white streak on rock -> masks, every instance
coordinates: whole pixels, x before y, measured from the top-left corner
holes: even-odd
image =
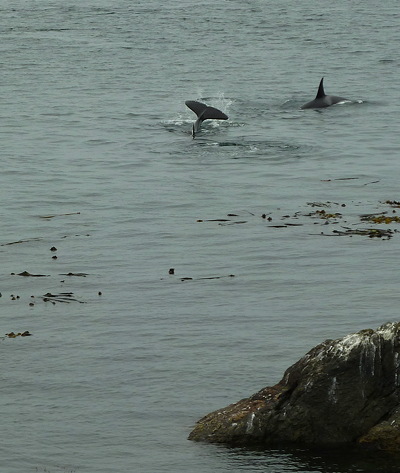
[[[337,401],[336,393],[337,383],[337,378],[335,377],[332,378],[332,383],[329,389],[328,395],[331,402],[335,404]]]
[[[396,351],[396,353],[394,353],[394,359],[395,377],[395,386],[397,386],[398,387],[400,383],[400,364],[399,355]]]
[[[247,422],[246,433],[248,433],[252,431],[253,427],[253,422],[255,417],[255,413],[253,412],[250,416]]]
[[[313,384],[314,384],[312,379],[308,380],[304,387],[304,390],[307,391],[308,391],[312,388]]]

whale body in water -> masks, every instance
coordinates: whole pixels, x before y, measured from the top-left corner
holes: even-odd
[[[197,119],[193,125],[192,130],[192,135],[194,139],[196,135],[199,131],[204,120],[211,119],[227,120],[228,116],[224,113],[218,109],[206,105],[206,104],[196,101],[186,101],[185,104],[189,108],[197,115]]]
[[[337,96],[327,95],[325,93],[323,84],[324,78],[322,78],[320,82],[317,94],[315,99],[303,105],[300,109],[324,108],[340,102],[348,101],[348,99],[341,97]]]

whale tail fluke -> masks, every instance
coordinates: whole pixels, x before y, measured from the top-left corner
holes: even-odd
[[[192,128],[192,135],[194,139],[196,133],[200,130],[201,124],[204,120],[210,119],[214,119],[227,120],[228,116],[220,110],[213,107],[207,106],[206,104],[196,101],[186,101],[185,103],[187,107],[191,109],[198,117]]]
[[[202,121],[208,119],[219,119],[224,120],[228,119],[228,116],[220,110],[197,101],[186,101],[185,104],[199,117],[197,118],[202,118]]]

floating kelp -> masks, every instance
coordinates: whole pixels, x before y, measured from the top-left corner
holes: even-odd
[[[325,179],[322,179],[321,182],[326,182],[341,181],[356,180],[361,179],[358,177],[348,177],[346,178]],[[376,181],[372,181],[361,184],[364,186],[371,184],[378,183],[381,181],[379,180],[374,180]]]
[[[13,287],[14,294],[11,294],[9,303],[14,305],[22,303],[29,306],[30,310],[34,309],[36,312],[38,306],[60,303],[68,304],[75,303],[86,303],[80,300],[71,292],[62,292],[58,293],[49,292],[48,289],[58,287],[53,285],[60,279],[58,273],[59,270],[67,270],[66,266],[63,267],[58,267],[53,274],[46,274],[38,271],[34,273],[27,270],[18,273],[12,272],[11,276],[20,276],[26,278],[45,278],[42,282],[44,283],[38,291],[37,288],[40,283],[39,281],[18,281],[14,281],[16,287]],[[51,264],[57,264],[57,258],[60,258],[59,253],[61,242],[60,238],[91,236],[88,234],[71,234],[58,238],[57,241],[49,241],[48,237],[32,238],[27,238],[0,244],[1,247],[26,243],[31,243],[30,247],[34,246],[35,254],[41,249],[41,255],[47,255],[44,268],[47,272],[49,263],[48,258],[52,259]],[[85,272],[71,272],[61,273],[64,277],[62,283],[66,283],[63,290],[66,291],[71,289],[67,282],[67,277],[76,277],[85,278],[90,275]],[[20,291],[25,290],[33,285],[37,291],[36,295],[27,300],[26,295],[15,295]],[[25,261],[26,257],[25,253],[20,255],[17,248],[9,247],[6,252],[14,254],[18,261]],[[56,217],[79,215],[80,211],[71,213],[48,215],[43,215],[39,217],[46,220]],[[94,291],[99,295],[101,295],[101,291]],[[52,283],[50,284],[47,278],[51,278]],[[7,250],[1,248],[2,253]],[[33,244],[33,242],[41,242],[38,244]],[[63,254],[64,263],[66,258]]]
[[[88,237],[92,236],[89,234],[75,234],[73,235],[65,235],[60,238],[64,239],[72,237]]]
[[[34,274],[28,272],[28,271],[24,271],[20,273],[11,273],[11,275],[15,275],[27,277],[49,277],[49,275],[39,274]]]
[[[201,219],[197,222],[216,222],[220,225],[247,224],[256,224],[255,219],[260,217],[265,223],[267,229],[285,229],[289,227],[306,226],[310,218],[314,220],[313,225],[337,225],[341,223],[343,230],[336,230],[332,233],[322,232],[318,234],[325,236],[354,236],[352,235],[365,236],[371,238],[390,239],[398,230],[375,228],[351,228],[367,221],[371,224],[386,225],[394,223],[400,223],[400,216],[394,215],[389,215],[387,211],[357,215],[354,208],[361,206],[365,207],[365,203],[361,202],[342,203],[335,201],[315,201],[306,203],[307,206],[318,209],[308,212],[299,210],[291,214],[280,212],[280,209],[263,213],[258,217],[255,213],[248,211],[236,212],[231,212],[227,214],[228,218]],[[387,200],[387,201],[379,203],[380,207],[384,204],[400,208],[400,201],[394,200]],[[244,216],[244,212],[248,218],[247,220],[239,220],[237,219]],[[343,209],[346,209],[348,214],[344,213]],[[396,209],[391,212],[396,214]],[[275,214],[279,211],[278,215]]]
[[[329,213],[324,210],[318,210],[313,214],[316,216],[322,219],[333,219],[342,218],[342,214],[340,213]]]
[[[398,216],[388,216],[386,212],[384,212],[379,214],[375,214],[361,215],[360,217],[361,221],[367,221],[379,224],[390,224],[394,222],[396,223],[400,223],[400,217]]]
[[[82,301],[80,301],[72,296],[75,295],[71,292],[64,292],[57,294],[47,293],[42,296],[40,296],[44,302],[49,302],[53,303],[53,306],[56,302],[65,303],[76,302],[81,303],[85,303]]]
[[[233,221],[229,222],[221,223],[219,225],[223,226],[239,224],[245,224],[249,222],[246,221]]]
[[[321,207],[330,208],[332,203],[330,202],[307,202],[307,206],[308,205],[312,207]]]
[[[392,200],[386,200],[385,203],[393,207],[400,208],[400,201]]]
[[[74,273],[70,272],[68,273],[60,273],[60,275],[71,276],[81,277],[85,277],[89,274],[87,273]]]
[[[307,205],[313,207],[319,207],[330,208],[333,206],[337,206],[346,207],[346,204],[344,203],[335,202],[329,201],[325,201],[327,202],[307,202]]]
[[[389,229],[387,230],[381,229],[369,228],[367,229],[347,229],[343,231],[333,230],[333,234],[340,236],[354,236],[352,235],[366,236],[370,238],[381,238],[390,239],[395,232]]]
[[[6,334],[7,337],[10,338],[15,338],[19,336],[24,337],[33,335],[28,331],[24,331],[24,332],[21,333],[21,332],[16,333],[12,332]]]
[[[190,277],[181,277],[180,279],[181,281],[196,280],[208,280],[217,279],[228,278],[232,278],[236,276],[234,274],[230,274],[230,275],[217,276],[203,277],[196,278]]]
[[[218,222],[220,226],[221,225],[227,225],[240,224],[244,224],[248,222],[246,221],[233,221],[229,219],[211,219],[203,220],[199,219],[201,220],[197,220],[197,222]],[[228,214],[229,215],[233,216],[237,216],[238,215]]]
[[[58,214],[43,216],[39,216],[39,218],[48,219],[54,218],[56,217],[65,216],[78,215],[81,213],[79,212],[71,212],[73,213]]]
[[[235,220],[235,217],[241,217],[240,213],[228,213],[227,216],[231,218],[221,218],[203,219],[199,219],[195,221],[199,223],[206,222],[216,222],[220,225],[226,225],[243,224],[248,223],[248,220],[240,220],[242,221]],[[249,215],[252,217],[256,217],[256,214],[253,213],[249,211],[244,211],[241,213],[248,217]],[[266,218],[266,215],[264,213],[263,218]]]
[[[0,246],[7,246],[19,244],[34,242],[38,241],[42,241],[44,239],[41,237],[37,237],[33,238],[23,239],[19,240],[0,244]],[[87,237],[92,235],[88,234],[82,234],[84,235],[78,234],[74,234],[76,235],[66,235],[60,238],[68,238],[72,236],[75,237],[85,236]],[[51,251],[57,251],[56,247],[52,247],[56,249],[51,249]],[[41,217],[44,218],[51,218],[55,216],[50,216],[48,217]]]
[[[233,274],[228,274],[230,275],[215,276],[197,277],[199,278],[189,277],[182,277],[178,278],[182,281],[197,280],[210,280],[214,279],[231,278],[236,276]],[[170,268],[168,272],[169,275],[175,275],[175,268]]]
[[[201,220],[197,220],[197,222],[227,222],[231,220],[227,219],[211,219],[203,220],[199,219]]]
[[[77,299],[73,292],[66,292],[54,293],[49,292],[38,296],[31,295],[29,299],[28,306],[31,307],[35,307],[35,304],[39,303],[40,300],[46,303],[51,302],[54,306],[57,302],[62,303],[68,303],[75,302],[83,304],[87,302]],[[26,302],[26,298],[18,295],[10,294],[10,301]],[[101,297],[102,292],[98,290],[97,295]]]
[[[30,239],[20,240],[7,243],[4,243],[0,245],[1,246],[7,246],[24,243],[28,243],[34,241],[39,241],[43,239],[41,238],[32,238]]]
[[[340,181],[351,180],[357,180],[360,178],[358,177],[345,177],[347,178],[342,178],[328,179],[320,180],[323,182]]]

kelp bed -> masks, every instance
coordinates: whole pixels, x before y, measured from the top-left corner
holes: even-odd
[[[84,272],[65,272],[67,273],[55,272],[52,274],[33,272],[26,270],[19,272],[11,272],[8,277],[15,278],[14,293],[10,294],[0,293],[0,302],[3,303],[10,301],[16,301],[12,304],[26,304],[32,309],[39,305],[46,305],[85,304],[86,302],[72,292],[65,290],[61,292],[49,291],[50,287],[61,284],[65,288],[64,283],[73,278],[85,278],[91,275]],[[33,238],[26,238],[13,241],[0,243],[0,247],[6,247],[30,244],[37,248],[38,244],[42,248],[44,241],[48,242],[48,238],[44,237],[37,237]],[[12,331],[0,338],[2,340],[7,339],[23,338],[32,335],[28,330]],[[19,284],[16,280],[21,278],[28,278],[39,279],[43,281],[40,285],[41,289],[41,293],[37,294],[33,288],[37,290],[38,284],[28,285],[31,289],[25,284]],[[49,245],[44,251],[48,254],[51,259],[55,261],[58,259],[56,252],[59,250],[54,246]],[[66,214],[39,216],[39,218],[48,220],[56,217],[79,216],[81,212],[75,212]],[[60,245],[63,239],[71,237],[90,237],[90,234],[70,234],[59,238]],[[97,291],[98,296],[102,295],[102,291]],[[32,290],[29,295],[26,290]],[[49,267],[47,263],[46,267]],[[22,290],[24,294],[21,294]]]
[[[223,226],[236,225],[263,225],[267,230],[286,229],[297,227],[314,228],[308,234],[326,237],[362,237],[377,240],[389,240],[397,234],[400,217],[397,213],[400,208],[400,201],[394,200],[386,200],[374,204],[362,202],[343,203],[330,201],[320,202],[308,202],[303,205],[303,209],[290,213],[286,213],[279,209],[256,213],[248,210],[228,213],[221,218],[208,218],[198,219],[196,223],[209,223]],[[53,293],[48,291],[43,294],[30,297],[28,306],[33,307],[39,302],[47,304],[67,304],[74,303],[81,304],[85,303],[72,292],[65,292]],[[234,278],[235,274],[224,274],[199,277],[187,276],[179,277],[180,282],[191,281],[218,280],[228,278]],[[32,273],[26,270],[18,273],[11,273],[10,277],[22,277],[41,278],[45,281],[52,276],[48,274]],[[58,273],[57,277],[64,276],[59,282],[63,283],[71,277],[85,278],[90,274],[82,272],[70,272],[66,273]],[[4,246],[36,242],[40,242],[43,238],[31,238],[0,244],[0,246]],[[28,331],[6,334],[8,338],[23,337],[29,333]],[[53,246],[50,250],[53,260],[58,258],[54,255],[58,248]],[[21,300],[20,296],[11,293],[10,297],[12,301]],[[368,210],[368,207],[374,209],[366,213],[358,213],[357,208]],[[170,276],[175,274],[175,268],[170,268],[168,272]],[[316,233],[314,229],[321,225],[320,231]],[[41,218],[53,218],[56,216],[46,216]],[[97,295],[101,296],[102,292],[98,291]],[[78,213],[64,215],[80,215]],[[77,236],[91,236],[86,234]]]
[[[334,225],[338,227],[329,231],[323,230],[318,235],[325,236],[359,236],[387,240],[393,237],[398,231],[397,226],[400,222],[400,218],[397,214],[397,209],[400,209],[400,201],[392,200],[387,200],[377,204],[381,211],[364,214],[356,214],[353,210],[346,215],[346,210],[350,207],[365,206],[364,202],[350,204],[329,201],[323,202],[307,202],[308,210],[298,211],[292,214],[281,213],[280,208],[272,212],[258,214],[248,211],[237,213],[228,213],[226,217],[221,218],[203,219],[196,220],[198,223],[207,222],[213,222],[223,226],[229,225],[248,224],[257,217],[265,221],[267,228],[274,228],[281,229],[298,226],[317,225]],[[388,225],[394,225],[388,229]]]
[[[251,225],[254,229],[254,226],[263,225],[267,230],[286,229],[301,227],[311,230],[308,234],[325,237],[351,237],[356,236],[378,240],[389,240],[399,231],[397,227],[400,223],[400,218],[397,214],[400,208],[400,201],[392,200],[388,200],[374,204],[362,202],[345,203],[328,201],[322,202],[308,202],[303,205],[303,210],[297,210],[292,213],[286,213],[279,209],[272,211],[258,213],[243,209],[239,212],[230,212],[222,217],[210,218],[202,218],[195,221],[199,224],[209,223],[220,226]],[[227,274],[223,275],[212,275],[205,277],[184,276],[177,279],[181,281],[200,281],[214,279],[233,278],[235,274]],[[376,212],[362,213],[358,212],[358,208],[367,209],[373,206]],[[175,268],[170,268],[168,272],[170,276],[176,275]],[[321,230],[315,233],[315,228],[321,226]]]

